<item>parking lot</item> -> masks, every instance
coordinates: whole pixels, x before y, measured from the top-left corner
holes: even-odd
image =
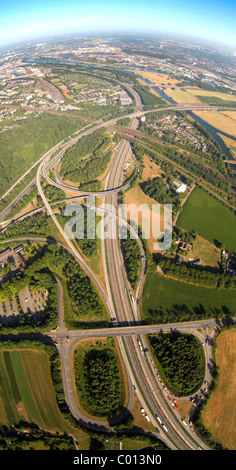
[[[44,310],[47,304],[48,296],[48,292],[44,289],[40,289],[31,293],[27,285],[25,288],[21,290],[18,294],[18,300],[15,296],[10,299],[5,299],[4,302],[0,302],[0,316],[2,324],[9,324],[14,321],[21,311],[25,314],[28,312],[35,314]]]

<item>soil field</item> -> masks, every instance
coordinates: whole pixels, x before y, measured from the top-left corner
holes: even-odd
[[[163,230],[164,221],[163,214],[163,206],[160,205],[160,216],[152,210],[152,205],[156,206],[158,203],[156,200],[150,197],[143,192],[139,185],[138,185],[125,192],[124,204],[127,204],[128,208],[133,206],[137,208],[137,211],[135,210],[130,211],[130,216],[128,213],[127,219],[130,217],[130,219],[143,228],[144,232],[143,238],[147,237],[146,239],[148,247],[150,253],[154,252],[154,245],[157,239],[153,236],[153,228],[155,230],[160,228],[160,231]],[[150,236],[148,236],[148,230],[150,230]]]
[[[142,173],[142,181],[147,181],[149,178],[152,179],[158,176],[160,177],[162,174],[163,173],[160,166],[158,165],[153,161],[146,155],[144,155],[143,159],[143,163],[144,167]]]
[[[236,329],[231,329],[220,334],[217,340],[216,356],[215,357],[217,366],[219,367],[219,377],[216,389],[211,396],[203,412],[202,418],[204,426],[210,431],[214,439],[226,448],[230,450],[236,450],[236,409],[235,405],[236,395]]]

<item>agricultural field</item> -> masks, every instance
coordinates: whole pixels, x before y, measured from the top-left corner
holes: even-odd
[[[200,89],[196,87],[173,88],[166,86],[165,89],[165,93],[174,100],[178,103],[202,103],[219,105],[223,105],[236,106],[236,96],[228,93],[223,93],[215,91],[211,91]],[[213,126],[217,127],[216,122]]]
[[[228,251],[236,251],[236,242],[235,238],[236,228],[236,220],[234,214],[226,207],[216,200],[206,192],[196,186],[184,205],[183,209],[178,218],[176,223],[177,227],[186,230],[194,231],[198,234],[216,245],[222,244]]]
[[[219,375],[216,388],[210,397],[202,413],[202,421],[204,425],[210,432],[214,440],[222,444],[227,450],[236,450],[236,409],[234,405],[236,398],[236,362],[235,358],[236,346],[236,329],[231,329],[221,333],[217,339],[217,345],[215,355],[216,364],[219,369]]]
[[[36,423],[42,428],[52,431],[64,431],[63,419],[59,410],[56,400],[56,396],[51,377],[48,357],[46,353],[42,352],[26,350],[13,350],[9,351],[5,350],[0,352],[0,425],[11,426],[23,419],[23,420]]]
[[[192,88],[185,88],[185,91],[194,96],[200,97],[198,98],[200,99],[206,97],[213,100],[215,98],[219,100],[236,102],[236,96],[229,93],[223,93],[216,91],[210,91],[202,89],[199,89],[195,87],[190,87]]]
[[[199,104],[202,102],[201,101],[198,97],[193,95],[182,89],[176,88],[170,88],[170,87],[164,89],[165,93],[177,103],[194,104]]]
[[[158,273],[153,265],[146,277],[142,295],[142,320],[150,324],[157,323],[163,323],[183,321],[198,320],[205,318],[212,318],[228,316],[235,316],[236,310],[236,292],[232,290],[207,288],[201,287],[165,277]]]
[[[231,139],[227,137],[222,134],[219,134],[219,135],[225,143],[226,145],[229,149],[231,153],[232,157],[232,159],[236,160],[236,140]],[[235,120],[235,124],[236,126],[236,122]]]
[[[235,117],[234,119],[235,114],[231,114],[231,116],[225,114],[225,111],[224,113],[219,111],[206,111],[208,110],[201,111],[195,110],[194,113],[205,121],[212,126],[216,128],[220,131],[224,132],[235,137],[236,137],[236,122]]]
[[[181,83],[177,78],[174,78],[170,75],[163,73],[159,73],[143,71],[134,71],[135,74],[141,76],[146,79],[151,80],[154,85],[160,87],[167,86],[175,86]]]

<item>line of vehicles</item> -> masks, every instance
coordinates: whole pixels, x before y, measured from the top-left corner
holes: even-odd
[[[168,430],[165,424],[157,414],[155,414],[156,417],[158,421],[166,433],[168,433]],[[140,410],[142,415],[143,415],[148,422],[150,422],[150,418],[149,417],[145,411],[144,408],[141,408]],[[156,427],[156,429],[159,433],[161,431]]]
[[[168,433],[168,428],[167,430],[166,426],[162,421],[160,417],[156,414],[156,417],[158,421],[166,432]]]
[[[141,352],[141,355],[144,355],[144,351],[141,343],[139,339],[137,339],[138,344]]]

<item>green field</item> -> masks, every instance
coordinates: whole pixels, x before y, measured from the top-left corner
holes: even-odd
[[[212,289],[196,286],[179,281],[167,278],[157,273],[155,269],[150,269],[147,275],[143,291],[142,300],[142,318],[144,322],[149,324],[158,323],[198,320],[206,318],[220,318],[228,316],[235,316],[236,310],[236,291],[223,289]]]
[[[218,245],[221,243],[228,251],[236,251],[236,218],[233,212],[215,199],[202,189],[196,187],[192,192],[185,204],[182,211],[179,216],[177,222],[177,227],[187,230],[192,230],[194,231],[204,238]]]
[[[0,351],[0,425],[5,425],[10,426],[22,420],[36,423],[42,428],[53,431],[64,431],[63,420],[57,404],[55,391],[53,386],[51,377],[48,357],[46,353],[26,350],[16,350],[12,351]]]

